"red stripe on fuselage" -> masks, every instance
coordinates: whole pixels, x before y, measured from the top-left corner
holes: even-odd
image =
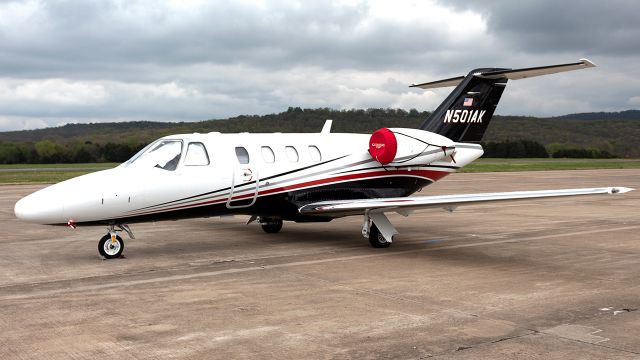
[[[434,182],[451,173],[445,171],[423,170],[388,170],[345,175],[309,181],[297,184],[278,187],[258,192],[257,196],[267,195],[275,193],[328,184],[353,180],[360,180],[370,178],[396,176],[415,176],[425,178]],[[133,215],[134,216],[177,210],[181,210],[189,208],[207,205],[229,201],[229,197],[223,197],[215,199],[197,203],[171,207]],[[232,197],[230,201],[240,200],[248,198],[252,198],[255,194],[251,193]]]

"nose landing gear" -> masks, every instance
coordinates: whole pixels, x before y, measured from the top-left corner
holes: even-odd
[[[98,247],[99,254],[105,259],[112,259],[121,257],[124,249],[124,240],[120,236],[115,233],[118,231],[123,231],[127,233],[131,239],[135,239],[135,238],[131,230],[127,225],[123,224],[117,225],[110,225],[108,229],[108,233],[99,240]]]
[[[117,258],[121,256],[124,249],[124,242],[122,238],[118,235],[109,233],[103,236],[100,240],[98,244],[98,250],[101,256],[106,259],[110,259]]]

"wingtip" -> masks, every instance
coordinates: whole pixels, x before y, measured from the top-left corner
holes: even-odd
[[[578,60],[583,63],[587,68],[592,67],[597,67],[597,65],[588,59],[584,58]]]
[[[625,193],[635,190],[634,188],[622,187],[613,187],[610,189],[610,193],[612,194]]]

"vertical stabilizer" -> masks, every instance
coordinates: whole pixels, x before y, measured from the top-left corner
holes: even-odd
[[[491,120],[508,80],[514,80],[586,68],[596,66],[590,61],[582,58],[579,62],[574,63],[518,69],[484,68],[472,70],[468,75],[410,86],[426,89],[453,86],[457,86],[434,112],[425,120],[420,129],[436,133],[458,142],[480,142]]]

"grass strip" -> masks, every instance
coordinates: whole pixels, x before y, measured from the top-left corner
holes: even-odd
[[[510,158],[506,159],[490,158],[481,158],[461,169],[460,172],[499,172],[522,171],[538,171],[561,170],[609,169],[635,169],[640,168],[640,159],[516,159]]]
[[[464,173],[479,172],[539,171],[560,170],[605,169],[635,169],[640,168],[640,159],[513,159],[481,158],[459,171]],[[0,165],[0,184],[39,183],[55,183],[95,171],[114,167],[119,164],[107,163],[98,164],[43,164]],[[80,170],[68,170],[71,168],[77,168]],[[34,169],[42,169],[42,171],[34,171]],[[56,171],[56,168],[62,169]]]

